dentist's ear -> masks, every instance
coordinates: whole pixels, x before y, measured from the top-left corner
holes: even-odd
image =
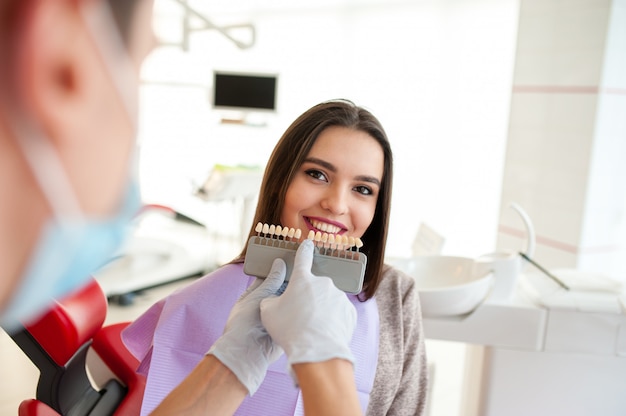
[[[135,144],[135,126],[128,114],[128,109],[111,72],[111,64],[103,57],[102,47],[110,38],[116,29],[113,22],[102,30],[104,39],[96,39],[91,22],[87,21],[85,11],[94,12],[96,18],[100,9],[92,6],[107,6],[105,0],[25,0],[29,2],[23,23],[22,37],[17,46],[18,71],[16,77],[17,93],[22,105],[20,112],[27,116],[26,123],[36,124],[42,138],[51,144],[58,157],[84,212],[96,215],[107,215],[117,208],[121,192],[127,177],[128,161]],[[137,87],[133,73],[133,82],[131,94],[135,94]]]
[[[83,0],[58,0],[52,1],[38,0],[34,1],[26,0],[31,4],[25,8],[23,37],[17,41],[18,72],[16,76],[17,92],[25,111],[38,121],[43,132],[56,146],[60,145],[59,140],[70,139],[80,131],[93,116],[88,113],[98,102],[97,92],[103,82],[104,71],[87,35],[79,11],[79,7]]]

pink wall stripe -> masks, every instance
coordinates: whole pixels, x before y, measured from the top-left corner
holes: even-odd
[[[537,245],[541,245],[562,251],[578,255],[587,254],[604,254],[618,251],[619,246],[615,245],[594,246],[586,247],[581,247],[545,237],[536,235],[536,241]],[[500,233],[521,238],[525,238],[526,236],[525,231],[504,225],[500,224],[498,228]]]
[[[516,85],[512,89],[513,93],[551,93],[574,94],[599,94],[597,93],[612,95],[626,95],[626,88],[607,87],[587,86],[567,86],[545,85]]]
[[[513,87],[513,93],[559,93],[582,94],[598,94],[599,88],[595,86],[565,86],[543,85],[517,85]]]

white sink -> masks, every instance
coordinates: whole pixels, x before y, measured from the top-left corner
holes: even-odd
[[[483,266],[475,262],[472,258],[453,256],[432,255],[434,256],[418,256],[407,258],[388,259],[388,263],[415,278],[417,285],[423,317],[437,317],[463,315],[471,312],[486,299],[493,284],[493,274]]]

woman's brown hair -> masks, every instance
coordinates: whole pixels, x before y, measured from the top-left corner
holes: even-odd
[[[391,148],[386,134],[378,119],[367,110],[343,99],[324,102],[309,109],[300,116],[289,126],[276,145],[270,157],[264,173],[257,206],[249,236],[257,235],[253,227],[259,222],[279,225],[287,189],[322,131],[331,126],[339,126],[365,132],[380,144],[384,155],[384,167],[382,180],[373,220],[362,237],[363,245],[362,250],[368,259],[362,295],[366,301],[375,294],[381,279],[388,230],[393,176],[393,164]],[[246,246],[242,251],[233,263],[243,262],[246,254]]]

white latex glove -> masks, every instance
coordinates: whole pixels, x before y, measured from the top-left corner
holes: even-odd
[[[357,319],[356,311],[344,292],[338,289],[329,277],[312,275],[311,271],[314,249],[312,241],[306,239],[299,247],[295,257],[293,271],[286,289],[282,295],[269,297],[261,301],[261,320],[273,340],[285,350],[290,365],[299,363],[324,361],[335,358],[347,359],[354,364],[354,358],[349,346]]]
[[[222,336],[216,341],[207,353],[215,356],[235,374],[239,380],[247,389],[250,396],[254,394],[264,379],[268,366],[283,354],[282,348],[274,343],[261,323],[260,314],[260,303],[265,298],[275,294],[284,281],[286,273],[286,265],[282,259],[276,259],[269,274],[264,280],[258,279],[244,292],[231,311]]]

